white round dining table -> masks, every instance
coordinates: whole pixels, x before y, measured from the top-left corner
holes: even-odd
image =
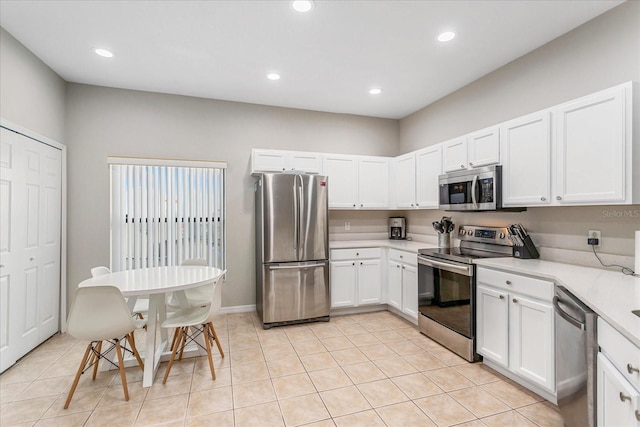
[[[134,308],[137,297],[149,295],[149,307],[144,358],[145,362],[143,381],[143,387],[151,386],[163,353],[168,351],[168,335],[166,330],[160,327],[161,323],[166,319],[166,310],[165,297],[167,293],[174,293],[181,305],[187,307],[187,301],[183,290],[213,283],[223,274],[223,270],[214,267],[202,266],[163,266],[120,271],[90,278],[81,282],[78,287],[105,285],[113,285],[119,288],[124,296],[128,298],[128,305],[130,309]],[[157,332],[160,328],[159,338]]]

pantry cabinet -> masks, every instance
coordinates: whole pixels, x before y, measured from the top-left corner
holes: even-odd
[[[508,121],[500,126],[503,158],[502,171],[502,195],[503,205],[512,207],[547,205],[551,204],[551,130],[550,111],[546,110]]]
[[[554,284],[545,280],[479,267],[477,278],[477,312],[476,316],[477,326],[477,351],[489,361],[504,368],[517,376],[551,393],[555,392],[554,314],[552,303]]]
[[[331,250],[330,272],[331,294],[331,308],[353,307],[370,304],[380,304],[382,300],[382,273],[381,248],[362,248],[360,249],[337,249]]]

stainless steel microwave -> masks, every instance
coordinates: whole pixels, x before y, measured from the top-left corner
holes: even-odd
[[[485,211],[502,210],[501,191],[501,166],[495,165],[486,167],[453,172],[439,176],[439,209],[450,211]]]

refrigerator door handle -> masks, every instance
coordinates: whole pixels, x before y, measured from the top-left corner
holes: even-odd
[[[295,265],[271,265],[267,266],[268,269],[273,270],[297,269],[311,268],[322,267],[326,265],[326,263],[313,263],[315,264]]]
[[[303,187],[304,187],[302,178],[300,175],[296,175],[296,180],[295,178],[297,194],[296,199],[300,201],[298,204],[298,214],[295,226],[297,239],[296,238],[297,252],[297,259],[301,260],[303,248],[301,248],[302,232],[303,228],[301,227],[301,223],[303,219],[303,213],[302,211],[305,199],[304,200],[304,196]]]
[[[294,236],[293,241],[294,245],[293,247],[296,251],[296,259],[299,258],[298,252],[299,244],[299,230],[298,226],[299,218],[300,202],[298,198],[299,193],[298,190],[298,175],[294,175],[293,198],[293,217]]]

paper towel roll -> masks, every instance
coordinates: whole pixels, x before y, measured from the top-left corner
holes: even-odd
[[[639,230],[635,232],[635,266],[634,270],[636,274],[640,274],[640,230]]]

